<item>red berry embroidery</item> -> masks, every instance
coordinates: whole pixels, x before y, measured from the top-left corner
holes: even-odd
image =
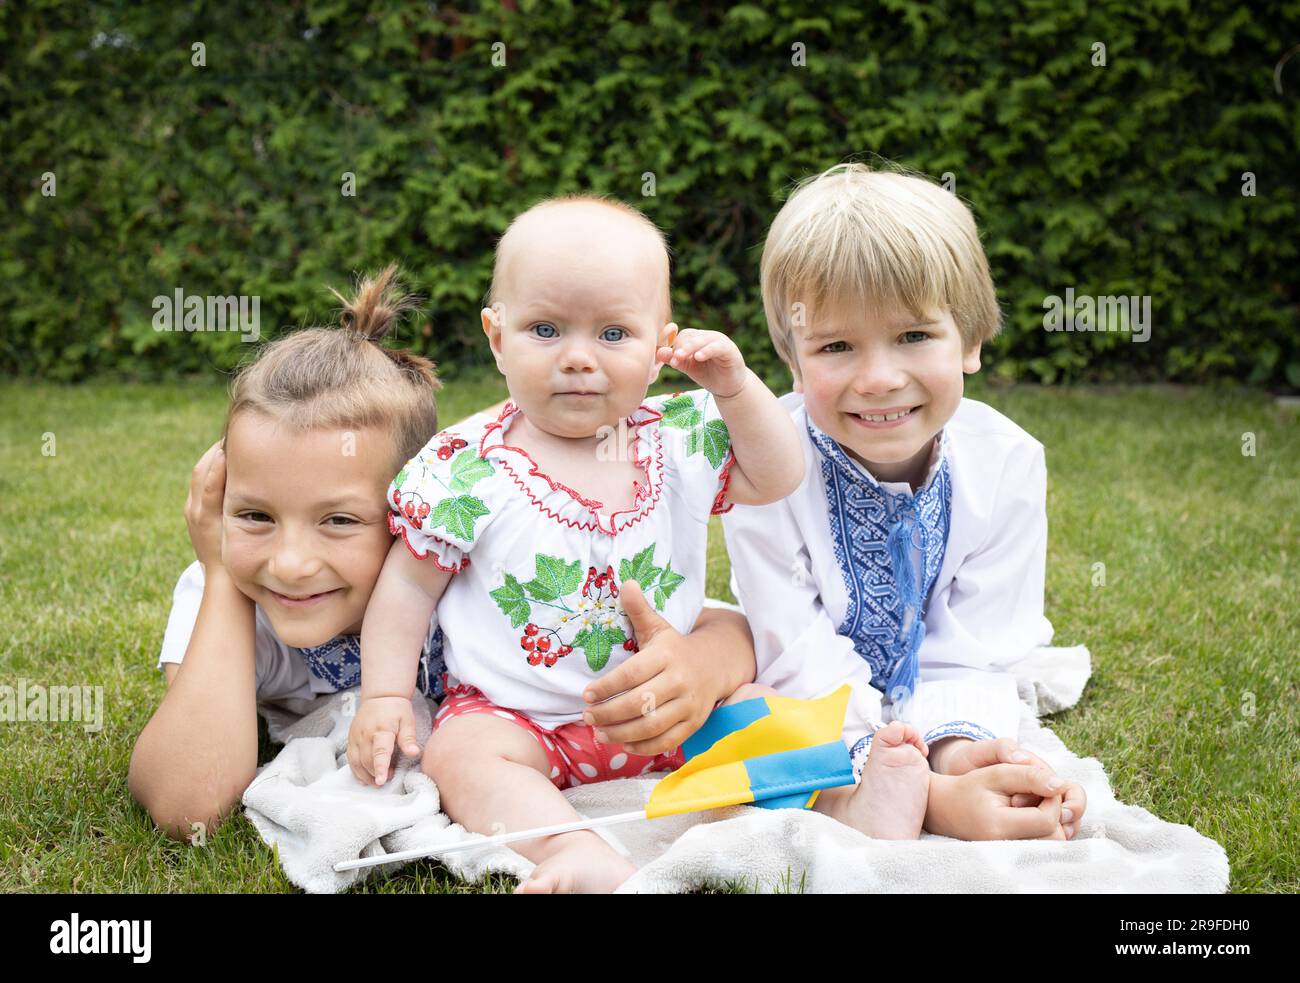
[[[400,506],[401,502],[401,495],[400,490],[394,490],[392,494],[392,499],[394,504]]]
[[[423,518],[428,516],[430,512],[430,505],[427,503],[422,503],[417,510],[420,518]]]
[[[521,638],[521,647],[526,651],[531,652],[534,650],[536,643],[534,639],[526,635]]]
[[[453,449],[459,450],[467,446],[467,441],[460,438],[455,438],[450,445]]]
[[[534,652],[527,655],[527,660],[530,665],[537,666],[542,662],[543,656],[539,653]]]
[[[551,639],[544,637],[537,641],[536,645],[536,649],[544,653],[549,651],[551,644]]]
[[[438,458],[444,461],[448,460],[453,456],[454,452],[449,446],[443,446],[438,449],[437,454]]]
[[[557,660],[557,654],[549,654],[544,657],[544,662],[545,666],[550,667],[554,666],[554,665]]]
[[[626,639],[623,644],[624,650],[628,651],[632,651],[635,646],[635,641],[632,639]]]

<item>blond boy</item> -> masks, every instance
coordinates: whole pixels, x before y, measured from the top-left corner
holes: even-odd
[[[862,784],[823,793],[817,808],[881,838],[914,838],[923,830],[970,839],[1073,837],[1086,804],[1081,786],[1054,777],[1043,762],[1015,746],[1021,709],[1014,677],[1004,668],[1052,639],[1052,628],[1042,612],[1047,532],[1043,446],[1011,420],[983,403],[963,398],[963,375],[979,371],[981,345],[999,332],[1000,317],[987,263],[971,213],[955,196],[922,177],[843,163],[804,183],[784,205],[769,232],[762,259],[762,293],[772,341],[794,376],[794,392],[782,398],[803,437],[806,480],[790,498],[764,507],[738,506],[723,519],[733,573],[732,588],[748,617],[755,641],[758,684],[791,696],[814,697],[849,682],[855,691],[845,732]]]

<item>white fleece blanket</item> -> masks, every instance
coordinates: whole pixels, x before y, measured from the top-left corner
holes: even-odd
[[[1063,776],[1083,784],[1089,801],[1077,836],[1072,841],[962,841],[925,833],[916,841],[876,841],[815,811],[769,810],[745,806],[632,823],[601,831],[640,868],[619,892],[675,892],[730,885],[756,892],[802,891],[811,893],[940,892],[1222,893],[1228,889],[1229,865],[1223,847],[1188,826],[1164,822],[1145,809],[1117,802],[1099,760],[1076,757],[1038,717],[1075,705],[1091,672],[1088,650],[1081,647],[1039,649],[1014,667],[1023,706],[1019,741]],[[285,708],[264,707],[273,740],[286,744],[276,758],[261,769],[242,797],[247,817],[277,853],[288,879],[310,893],[342,892],[360,878],[389,873],[402,864],[338,873],[334,863],[476,838],[440,812],[438,790],[413,759],[401,758],[394,777],[382,788],[364,787],[353,778],[344,755],[354,690]],[[579,787],[564,792],[580,813],[594,817],[641,808],[654,785],[652,780],[620,780]],[[524,878],[534,865],[505,846],[454,854],[442,861],[453,874],[473,883],[494,872]],[[417,739],[422,746],[431,731],[430,703],[417,701]]]

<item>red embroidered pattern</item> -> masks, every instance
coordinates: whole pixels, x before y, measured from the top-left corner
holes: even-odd
[[[734,507],[734,503],[729,502],[723,505],[724,500],[728,490],[730,481],[730,469],[734,461],[734,448],[728,447],[728,455],[720,472],[722,482],[721,487],[713,503],[711,514],[718,515],[727,513]]]
[[[662,435],[656,430],[653,440],[654,454],[634,458],[634,463],[645,475],[646,487],[634,482],[634,506],[609,514],[609,529],[603,525],[598,510],[603,503],[585,498],[578,492],[541,471],[534,459],[522,448],[504,443],[486,448],[489,436],[495,432],[504,430],[504,422],[519,409],[513,402],[508,400],[497,420],[486,427],[479,446],[479,457],[483,458],[488,450],[507,450],[523,456],[530,464],[528,475],[542,477],[552,489],[565,492],[591,514],[593,522],[581,522],[561,516],[533,494],[519,474],[504,459],[497,461],[533,505],[545,515],[566,526],[587,531],[596,530],[612,536],[619,532],[618,517],[639,510],[647,497],[652,498],[649,506],[641,515],[621,528],[630,528],[652,513],[659,499],[663,481]],[[642,403],[639,408],[648,414],[645,419],[634,421],[629,416],[628,421],[632,425],[634,454],[638,443],[640,428],[661,419],[663,415]],[[656,466],[657,484],[652,480],[650,467],[652,460]]]
[[[442,571],[456,574],[470,565],[470,556],[464,556],[458,566],[445,566],[439,560],[437,555],[432,549],[423,554],[419,553],[409,540],[406,526],[397,520],[394,514],[390,511],[387,518],[389,530],[395,536],[400,534],[404,544],[413,557],[420,560],[431,559],[435,566]],[[441,538],[429,534],[429,538],[446,546],[455,546]]]

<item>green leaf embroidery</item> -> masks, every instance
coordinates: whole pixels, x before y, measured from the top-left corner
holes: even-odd
[[[444,527],[455,537],[466,542],[471,542],[474,538],[474,524],[477,518],[488,515],[490,511],[481,500],[471,495],[460,495],[455,498],[442,500],[432,511],[430,524],[430,528]]]
[[[504,614],[510,617],[512,627],[518,627],[528,622],[531,612],[531,607],[525,595],[523,587],[513,575],[506,574],[506,581],[504,585],[490,592],[490,596],[494,599]]]
[[[626,558],[620,562],[619,573],[620,581],[636,580],[641,587],[643,592],[649,592],[660,572],[660,568],[653,565],[653,558],[656,544],[652,544],[640,552],[629,562]]]
[[[658,609],[662,610],[668,599],[684,581],[685,577],[673,571],[671,571],[671,561],[663,570],[654,594],[655,604]]]
[[[663,405],[661,425],[681,429],[689,429],[697,426],[702,419],[702,413],[696,409],[692,397],[686,393],[666,400]]]
[[[622,645],[628,638],[620,627],[597,625],[581,630],[570,644],[575,648],[582,648],[590,668],[594,671],[599,671],[608,663],[611,651],[615,644]]]
[[[404,466],[402,469],[393,480],[393,486],[399,489],[401,489],[408,475],[408,472]]]
[[[725,459],[730,445],[729,432],[725,421],[718,418],[703,422],[703,413],[697,409],[691,396],[686,393],[670,399],[664,403],[662,425],[687,430],[686,456],[703,453],[715,470],[720,467]]]
[[[702,434],[702,445],[704,454],[714,469],[719,468],[725,459],[730,444],[728,428],[724,420],[714,419],[705,424],[702,431],[696,431]]]
[[[538,554],[535,559],[536,577],[525,585],[525,589],[536,599],[546,601],[554,601],[579,589],[581,581],[580,565],[577,560],[567,563],[559,558]]]
[[[469,492],[476,482],[494,473],[494,469],[488,461],[478,456],[477,452],[470,449],[465,449],[453,459],[451,465],[451,480],[448,488],[454,493]]]

